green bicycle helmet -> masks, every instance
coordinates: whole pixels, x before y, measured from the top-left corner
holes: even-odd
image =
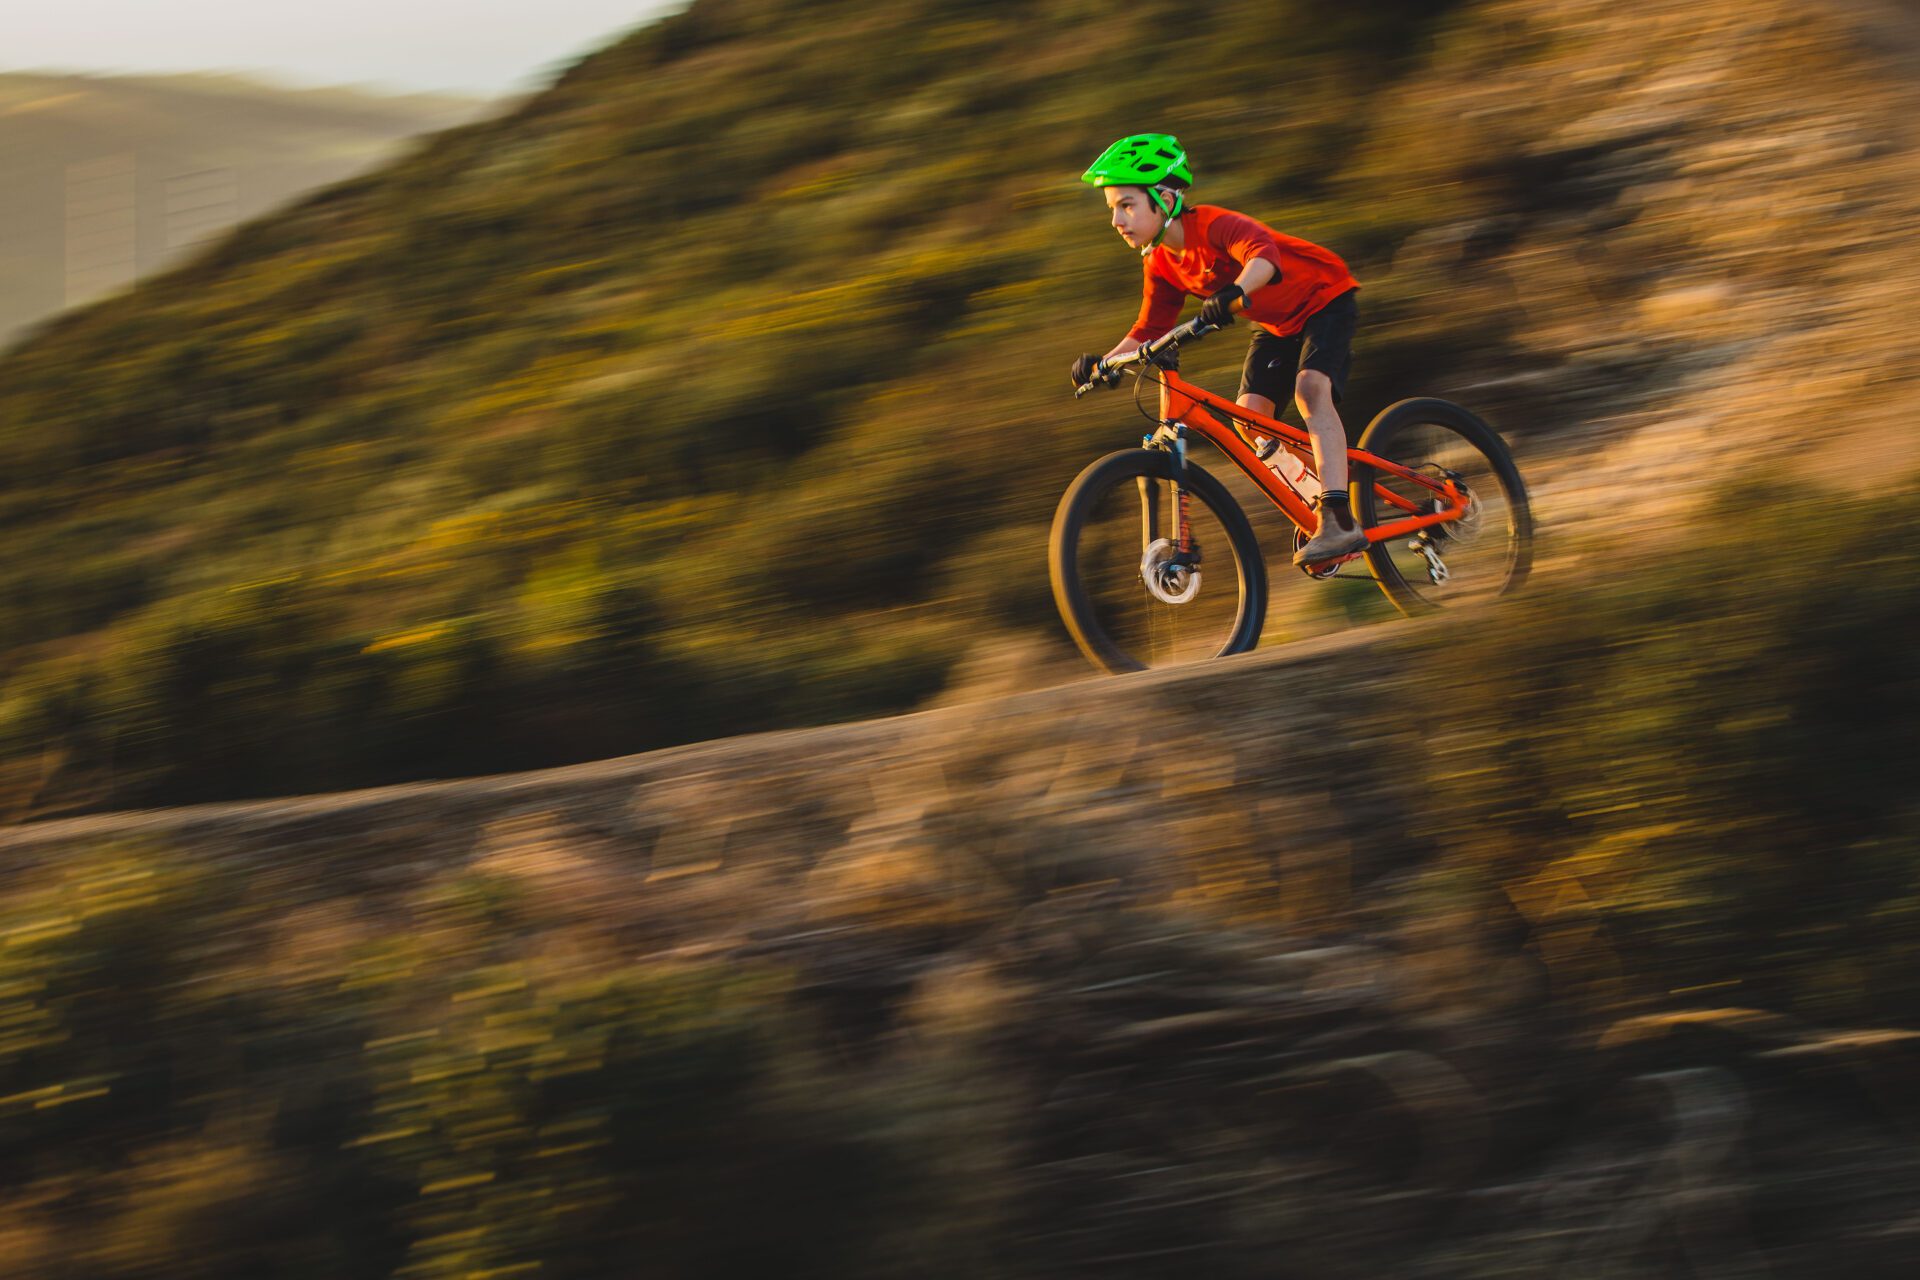
[[[1184,209],[1185,194],[1176,188],[1171,207],[1160,197],[1159,188],[1165,186],[1184,188],[1192,183],[1193,175],[1187,164],[1187,154],[1172,134],[1143,133],[1125,137],[1111,144],[1082,175],[1082,181],[1097,187],[1135,185],[1145,188],[1154,206],[1162,212],[1165,220],[1160,231],[1142,252],[1143,256],[1159,244],[1172,220]]]

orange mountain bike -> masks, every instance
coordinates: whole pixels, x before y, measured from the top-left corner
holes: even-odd
[[[1188,458],[1189,437],[1198,435],[1222,452],[1296,526],[1296,548],[1318,527],[1309,494],[1318,492],[1308,431],[1257,413],[1182,379],[1170,365],[1179,345],[1215,331],[1196,318],[1128,355],[1105,361],[1076,397],[1136,366],[1135,401],[1148,383],[1167,388],[1169,418],[1141,409],[1157,428],[1141,445],[1102,457],[1079,474],[1062,497],[1051,529],[1050,568],[1055,601],[1078,646],[1096,666],[1116,674],[1254,649],[1265,621],[1268,584],[1264,559],[1249,519],[1222,482]],[[1361,561],[1393,604],[1407,614],[1507,594],[1523,584],[1531,564],[1532,520],[1524,485],[1504,441],[1473,413],[1446,400],[1404,399],[1379,413],[1349,452],[1351,509],[1370,540],[1364,550],[1331,562],[1304,566],[1310,578],[1332,578]],[[1292,482],[1262,460],[1248,440],[1249,434],[1268,437],[1298,460]]]

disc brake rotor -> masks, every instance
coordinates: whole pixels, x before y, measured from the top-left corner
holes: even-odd
[[[1437,540],[1469,542],[1480,532],[1484,508],[1470,487],[1463,481],[1456,478],[1454,482],[1467,499],[1466,508],[1458,519],[1430,527],[1430,535]],[[1435,512],[1447,510],[1449,504],[1444,499],[1436,498],[1431,501],[1430,509]]]
[[[1178,605],[1190,601],[1198,591],[1201,579],[1200,567],[1179,562],[1171,540],[1161,538],[1149,545],[1142,558],[1140,572],[1149,593],[1164,603]]]

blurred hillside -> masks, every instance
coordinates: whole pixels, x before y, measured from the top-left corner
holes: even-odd
[[[1607,529],[1572,517],[1679,522],[1710,469],[1669,460],[1703,445],[1818,485],[1908,463],[1901,230],[1913,224],[1910,87],[1896,12],[1863,7],[1614,10],[1587,4],[1358,5],[1334,23],[1300,5],[1082,7],[829,4],[798,25],[777,0],[708,0],[587,58],[516,112],[440,135],[417,154],[259,222],[129,295],[62,319],[0,363],[0,518],[8,548],[0,594],[0,754],[13,813],[249,795],[538,766],[754,729],[844,719],[1077,674],[1046,596],[1041,536],[1060,488],[1087,458],[1133,439],[1138,421],[1119,397],[1077,406],[1062,396],[1064,361],[1108,342],[1131,320],[1138,278],[1076,176],[1090,147],[1149,122],[1179,132],[1199,159],[1202,198],[1248,209],[1349,256],[1366,288],[1351,423],[1407,392],[1450,394],[1481,407],[1516,443],[1540,493],[1546,553],[1593,557]],[[1368,588],[1280,579],[1268,644],[1382,615]],[[1230,384],[1237,342],[1196,349],[1201,376]],[[1828,443],[1806,463],[1784,456],[1813,422]],[[1163,70],[1206,66],[1204,92]]]
[[[542,773],[29,824],[0,830],[0,1127],[0,1237],[15,1276],[552,1277],[717,1276],[1515,1277],[1908,1276],[1919,1263],[1920,829],[1906,744],[1920,694],[1904,650],[1920,595],[1914,555],[1869,535],[1920,514],[1911,496],[1820,525],[1803,505],[1733,527],[1671,572],[1528,596],[1504,612],[1353,632],[1178,671],[1092,681],[912,716],[732,739]],[[1756,565],[1742,541],[1812,525],[1795,564]]]
[[[230,75],[125,77],[13,73],[0,76],[0,295],[0,348],[15,340],[27,326],[65,307],[82,305],[171,266],[235,227],[295,197],[391,158],[404,140],[472,119],[486,107],[481,101],[450,96],[381,94],[349,88],[290,89]]]

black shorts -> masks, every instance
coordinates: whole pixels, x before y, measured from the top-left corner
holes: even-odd
[[[1309,318],[1299,333],[1279,338],[1263,328],[1255,328],[1243,368],[1239,395],[1258,394],[1271,400],[1283,411],[1294,401],[1294,384],[1299,370],[1314,369],[1331,379],[1334,402],[1340,404],[1351,365],[1351,345],[1358,321],[1356,290],[1347,290]]]

